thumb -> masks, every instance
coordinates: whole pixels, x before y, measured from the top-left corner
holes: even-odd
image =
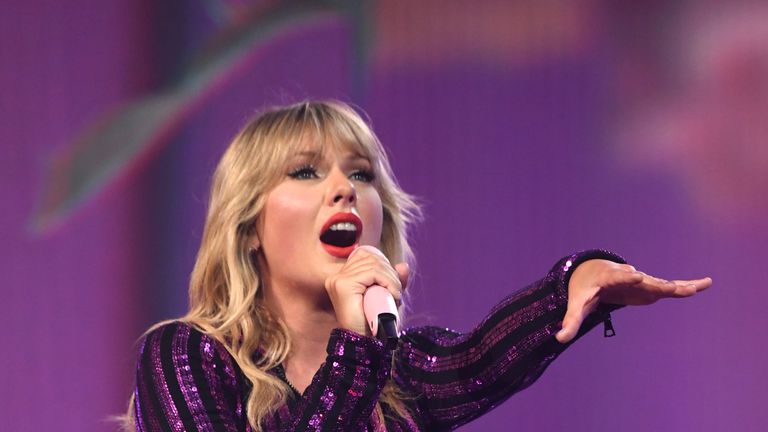
[[[408,283],[410,271],[410,266],[405,262],[395,264],[394,269],[396,270],[399,279],[401,283],[401,291],[405,291]]]
[[[563,344],[567,343],[574,339],[584,319],[584,306],[575,302],[569,302],[566,313],[563,320],[561,330],[556,333],[556,339]]]

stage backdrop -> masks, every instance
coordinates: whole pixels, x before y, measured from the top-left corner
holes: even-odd
[[[212,168],[235,131],[261,107],[312,98],[333,98],[353,103],[369,114],[404,188],[420,198],[427,218],[414,232],[419,271],[410,292],[411,323],[431,323],[459,330],[470,330],[499,299],[544,275],[559,257],[580,249],[599,247],[618,251],[639,269],[668,278],[714,277],[715,288],[689,301],[663,301],[653,307],[624,309],[615,313],[616,338],[605,339],[595,330],[564,353],[533,386],[461,430],[470,431],[760,431],[768,429],[766,347],[768,208],[768,7],[750,2],[613,2],[407,1],[303,3],[259,1],[4,1],[0,18],[0,227],[3,337],[0,374],[0,421],[5,431],[115,431],[108,417],[124,412],[132,387],[137,337],[152,323],[185,312],[187,280],[200,239]]]

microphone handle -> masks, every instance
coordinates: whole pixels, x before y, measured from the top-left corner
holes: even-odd
[[[396,348],[399,337],[399,316],[394,299],[387,289],[378,285],[372,285],[366,291],[363,296],[363,301],[364,313],[373,335],[384,342],[387,349],[393,350]]]

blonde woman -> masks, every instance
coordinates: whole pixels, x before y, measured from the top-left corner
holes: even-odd
[[[637,271],[615,254],[598,250],[577,253],[561,259],[543,279],[503,300],[476,329],[463,335],[437,326],[405,329],[394,352],[387,349],[367,328],[362,306],[363,293],[373,284],[386,288],[398,303],[407,284],[412,253],[405,234],[419,212],[412,198],[398,187],[379,141],[355,110],[339,102],[308,102],[268,110],[247,124],[227,149],[215,172],[203,239],[191,277],[189,313],[178,320],[155,325],[141,343],[131,418],[138,431],[430,431],[451,429],[472,420],[537,379],[550,362],[574,340],[602,321],[610,332],[610,311],[624,304],[650,304],[663,297],[687,297],[710,286],[712,280],[664,281]]]

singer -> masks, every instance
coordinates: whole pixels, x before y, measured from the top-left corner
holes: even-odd
[[[601,322],[610,333],[610,312],[624,305],[646,305],[666,297],[688,297],[711,286],[711,279],[667,281],[642,273],[612,252],[597,250],[575,253],[560,259],[542,279],[502,300],[476,328],[465,334],[438,327],[403,328],[392,350],[373,335],[362,304],[368,287],[382,286],[400,305],[413,258],[406,234],[420,214],[414,200],[398,186],[382,146],[365,121],[350,107],[340,102],[307,102],[268,110],[247,124],[232,141],[215,171],[203,238],[190,281],[190,309],[184,317],[152,326],[143,338],[137,366],[135,391],[125,423],[127,428],[142,431],[429,431],[453,429],[476,418],[535,381],[545,369],[572,342]]]

